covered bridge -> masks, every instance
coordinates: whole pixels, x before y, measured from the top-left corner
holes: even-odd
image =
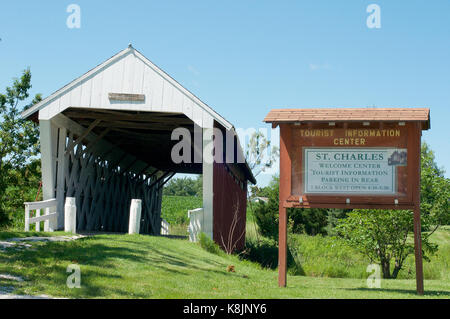
[[[229,240],[239,241],[237,247],[242,247],[244,242],[247,182],[256,182],[243,156],[243,152],[233,125],[129,45],[126,49],[120,52],[22,113],[23,117],[40,123],[40,135],[43,190],[44,199],[57,198],[57,229],[64,228],[64,202],[66,197],[75,197],[77,209],[77,231],[99,231],[124,232],[128,229],[129,211],[131,199],[142,199],[141,233],[159,234],[161,225],[161,205],[163,185],[176,173],[203,174],[203,214],[202,231],[222,245],[227,245]],[[174,148],[184,136],[173,132],[180,128],[189,133],[190,151]],[[183,161],[174,160],[174,153],[183,156]],[[233,230],[233,239],[229,239],[229,230]]]

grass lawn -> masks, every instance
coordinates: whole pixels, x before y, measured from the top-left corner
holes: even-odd
[[[185,240],[139,235],[100,235],[70,242],[33,243],[35,250],[20,250],[8,249],[0,252],[0,272],[23,277],[26,281],[16,282],[0,279],[0,286],[14,286],[17,294],[44,294],[57,297],[82,298],[417,298],[415,291],[415,280],[382,280],[381,289],[368,289],[364,279],[349,279],[295,276],[288,276],[288,288],[278,288],[277,283],[277,271],[262,269],[257,264],[240,260],[235,256],[209,254],[197,244]],[[446,280],[425,280],[425,298],[450,298],[450,282]],[[81,289],[69,289],[66,285],[68,264],[80,264],[81,272]],[[235,273],[225,271],[228,265],[235,265]],[[7,233],[0,232],[0,238],[10,237]],[[24,236],[18,232],[13,237]]]

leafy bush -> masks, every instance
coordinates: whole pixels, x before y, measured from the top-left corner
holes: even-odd
[[[271,238],[276,239],[278,235],[278,217],[279,187],[279,177],[274,176],[272,180],[269,185],[265,188],[265,192],[268,198],[268,203],[261,202],[252,203],[252,212],[261,235]]]
[[[265,189],[268,199],[268,203],[260,202],[255,203],[253,210],[256,222],[259,228],[261,235],[275,239],[278,237],[279,193],[279,177],[274,177],[270,184]],[[323,234],[327,234],[328,216],[328,212],[324,209],[288,209],[287,213],[289,218],[291,231],[295,233],[304,233],[312,235]]]
[[[267,237],[275,239],[278,237],[278,205],[275,205],[273,201],[269,201],[267,204],[262,202],[255,203],[253,211],[254,217],[259,230],[261,235]]]
[[[329,209],[327,215],[327,224],[325,228],[327,236],[338,236],[337,232],[336,227],[339,221],[340,220],[346,217],[347,217],[347,213],[351,212],[353,210],[339,209]]]
[[[325,209],[310,208],[312,209],[296,208],[298,209],[288,209],[288,217],[291,227],[291,231],[294,233],[302,233],[312,235],[323,235],[327,234],[328,217],[328,211]]]
[[[258,263],[262,268],[276,269],[278,266],[278,242],[273,239],[263,237],[259,240],[247,240],[245,250],[240,254],[240,258],[243,259]],[[288,267],[296,267],[295,262],[290,252],[288,251],[287,261],[288,263]]]
[[[246,247],[243,254],[240,255],[241,259],[245,259],[260,264],[264,268],[276,269],[278,264],[278,250],[277,241],[270,239],[264,239],[258,242],[256,241],[246,241]]]
[[[219,255],[223,254],[223,252],[219,246],[219,245],[214,242],[211,238],[202,232],[199,235],[199,243],[202,248],[208,252],[214,254]]]
[[[40,176],[40,161],[35,159],[21,169],[11,170],[8,173],[8,184],[4,192],[4,199],[0,203],[0,228],[23,230],[24,226],[24,202],[35,201],[39,186]],[[42,200],[42,190],[38,199],[38,200]]]

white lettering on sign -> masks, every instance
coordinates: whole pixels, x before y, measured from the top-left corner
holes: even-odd
[[[394,195],[397,191],[397,172],[396,167],[406,165],[407,155],[406,149],[370,148],[304,148],[304,189],[305,193],[332,194],[362,194],[385,195]]]

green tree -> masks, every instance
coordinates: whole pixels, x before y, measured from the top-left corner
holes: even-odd
[[[268,202],[258,202],[254,203],[253,212],[255,219],[255,221],[258,226],[259,231],[263,236],[271,238],[276,239],[278,235],[279,192],[279,176],[273,176],[272,180],[269,185],[266,189],[266,194],[268,198]]]
[[[302,233],[314,236],[317,235],[326,235],[327,233],[328,212],[326,209],[312,208],[292,208],[288,210],[288,217],[290,224],[291,231],[294,233]]]
[[[274,146],[270,147],[272,142],[268,141],[262,132],[257,131],[253,133],[247,145],[245,154],[246,160],[252,172],[255,177],[267,169],[272,167],[279,155],[279,151],[278,147]]]
[[[367,256],[371,261],[380,263],[384,278],[396,278],[407,256],[415,251],[413,243],[408,237],[413,231],[413,213],[409,211],[369,210],[354,210],[347,218],[338,220],[337,232],[351,245],[357,248]],[[433,253],[437,250],[437,246],[430,243],[429,238],[434,231],[441,225],[449,223],[450,217],[449,205],[450,191],[450,180],[444,177],[444,170],[439,168],[435,160],[434,153],[426,143],[422,143],[421,152],[421,209],[422,243],[424,259],[428,260],[428,255]],[[394,270],[390,271],[392,259],[394,263]]]
[[[38,127],[33,122],[22,119],[19,113],[31,105],[36,103],[41,100],[41,96],[37,95],[29,105],[23,105],[29,96],[29,91],[31,87],[31,72],[27,68],[19,79],[14,79],[11,87],[7,87],[5,93],[0,95],[0,225],[7,223],[10,218],[8,212],[11,206],[10,198],[21,198],[18,193],[7,186],[16,186],[21,184],[30,175],[30,170],[26,168],[35,160],[39,150]]]
[[[279,149],[275,146],[271,147],[271,141],[266,139],[263,133],[258,131],[253,133],[246,147],[245,153],[246,161],[255,178],[267,169],[272,167],[279,155]],[[253,216],[257,219],[255,222],[255,230],[257,235],[256,225],[260,225],[260,231],[264,234],[269,233],[273,233],[273,225],[268,224],[273,218],[272,208],[262,207],[263,203],[258,203],[254,208],[251,199],[256,196],[271,197],[275,196],[271,186],[264,188],[264,195],[256,185],[248,184],[247,201]],[[273,198],[269,202],[270,206],[274,205]],[[255,210],[259,215],[258,217],[254,216]],[[277,188],[276,195],[278,199],[278,190]]]
[[[176,178],[169,181],[165,186],[163,192],[164,195],[177,196],[193,196],[202,197],[202,178],[200,174],[196,179],[192,179],[187,177],[180,178]]]
[[[4,211],[8,219],[6,225],[14,227],[17,229],[23,229],[24,217],[24,207],[23,203],[38,200],[42,200],[42,192],[39,192],[39,196],[37,198],[37,192],[40,184],[41,176],[40,158],[31,159],[31,162],[22,168],[11,170],[8,174],[8,186],[6,189],[4,196]]]
[[[327,217],[326,234],[330,236],[336,236],[337,234],[336,229],[335,229],[339,221],[343,218],[347,217],[347,213],[352,211],[351,210],[345,209],[329,209],[328,212]]]
[[[450,207],[449,203],[450,197],[450,179],[444,177],[445,170],[439,168],[436,162],[434,153],[430,148],[428,144],[424,142],[421,148],[421,215],[427,220],[427,224],[430,225],[430,229],[424,229],[431,231],[432,234],[441,225],[446,225],[450,224]]]
[[[269,195],[271,191],[271,186],[259,187],[256,185],[253,186],[249,186],[251,187],[251,191],[252,197],[269,197]]]
[[[413,212],[401,210],[354,210],[345,218],[339,220],[336,229],[338,233],[350,246],[354,247],[369,258],[371,263],[380,263],[384,279],[392,278],[395,279],[402,268],[405,260],[408,256],[414,252],[414,243],[408,240],[408,236],[413,230]],[[429,234],[422,233],[422,241],[423,255],[425,260],[429,260],[428,255],[434,253],[438,247],[429,241]],[[428,225],[425,219],[421,219],[426,228]],[[391,273],[391,265],[392,259],[394,262],[394,267]]]

